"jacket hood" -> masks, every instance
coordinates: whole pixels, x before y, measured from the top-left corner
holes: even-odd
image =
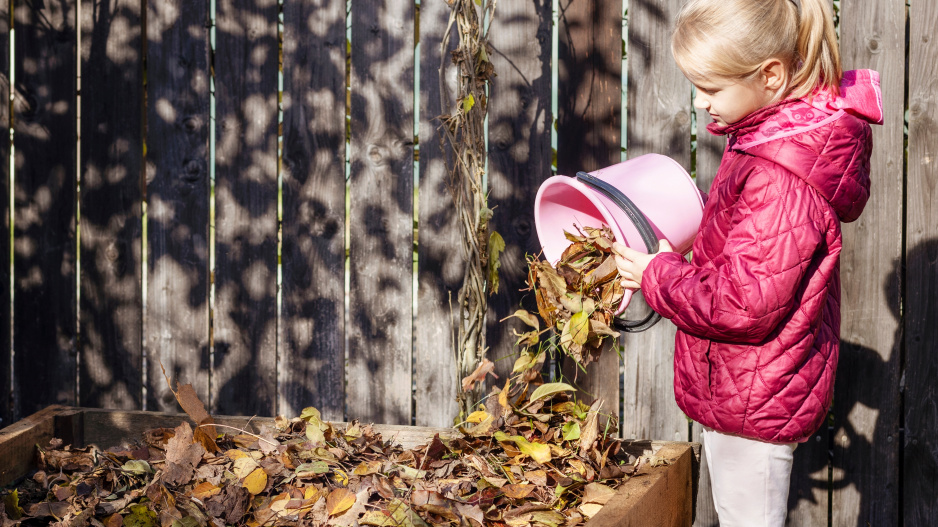
[[[830,203],[842,222],[856,221],[869,198],[870,178],[871,131],[869,124],[881,124],[883,117],[878,73],[868,70],[845,72],[839,95],[817,92],[807,99],[790,99],[759,109],[740,121],[726,126],[712,124],[707,127],[712,134],[729,136],[728,148],[766,159],[783,167],[805,181]]]

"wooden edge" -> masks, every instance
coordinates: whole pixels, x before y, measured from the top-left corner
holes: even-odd
[[[28,472],[35,465],[36,445],[43,445],[56,436],[56,423],[59,417],[68,417],[78,413],[79,409],[58,405],[51,405],[0,430],[0,487],[8,485]]]
[[[103,447],[114,446],[126,441],[140,438],[145,431],[156,428],[174,428],[184,421],[193,424],[186,414],[142,411],[121,411],[101,409],[83,408],[77,409],[83,416],[81,445],[93,444]],[[391,440],[408,449],[421,445],[438,432],[442,437],[454,437],[458,435],[457,431],[451,428],[435,428],[374,424],[374,429],[381,434],[384,440]],[[237,433],[238,428],[255,434],[264,425],[273,426],[275,419],[267,417],[213,416],[215,424],[223,425],[218,432]],[[346,422],[329,422],[335,427],[346,427]]]
[[[693,519],[694,485],[692,481],[694,460],[694,443],[674,443],[648,442],[653,444],[658,443],[659,448],[653,453],[654,457],[668,461],[667,465],[654,467],[646,465],[621,486],[614,495],[593,518],[586,523],[585,527],[684,527],[692,525]]]

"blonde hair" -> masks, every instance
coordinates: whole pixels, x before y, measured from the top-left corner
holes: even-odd
[[[819,87],[837,93],[842,75],[840,54],[829,0],[800,0],[800,10],[793,0],[690,0],[681,10],[677,19],[671,42],[673,56],[679,67],[693,83],[714,76],[730,79],[747,79],[756,76],[765,60],[776,59],[782,63],[787,74],[788,86],[783,91],[787,96],[797,98],[807,96]]]

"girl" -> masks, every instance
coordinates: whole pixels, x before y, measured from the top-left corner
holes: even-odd
[[[870,123],[882,123],[878,75],[871,71],[842,72],[829,0],[800,0],[800,8],[791,0],[692,0],[680,11],[672,38],[672,52],[679,67],[698,90],[693,104],[711,115],[710,133],[727,136],[727,144],[706,205],[690,263],[662,240],[660,252],[650,255],[616,244],[618,269],[627,288],[641,288],[649,305],[676,325],[674,390],[678,405],[690,417],[704,425],[702,440],[709,463],[714,502],[722,526],[784,526],[794,446],[808,439],[824,421],[831,403],[839,345],[841,223],[857,220],[869,196],[869,161],[872,147]]]

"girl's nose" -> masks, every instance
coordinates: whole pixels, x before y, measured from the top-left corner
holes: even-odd
[[[703,110],[707,110],[710,105],[709,100],[702,96],[701,91],[697,90],[693,102],[695,108]]]

